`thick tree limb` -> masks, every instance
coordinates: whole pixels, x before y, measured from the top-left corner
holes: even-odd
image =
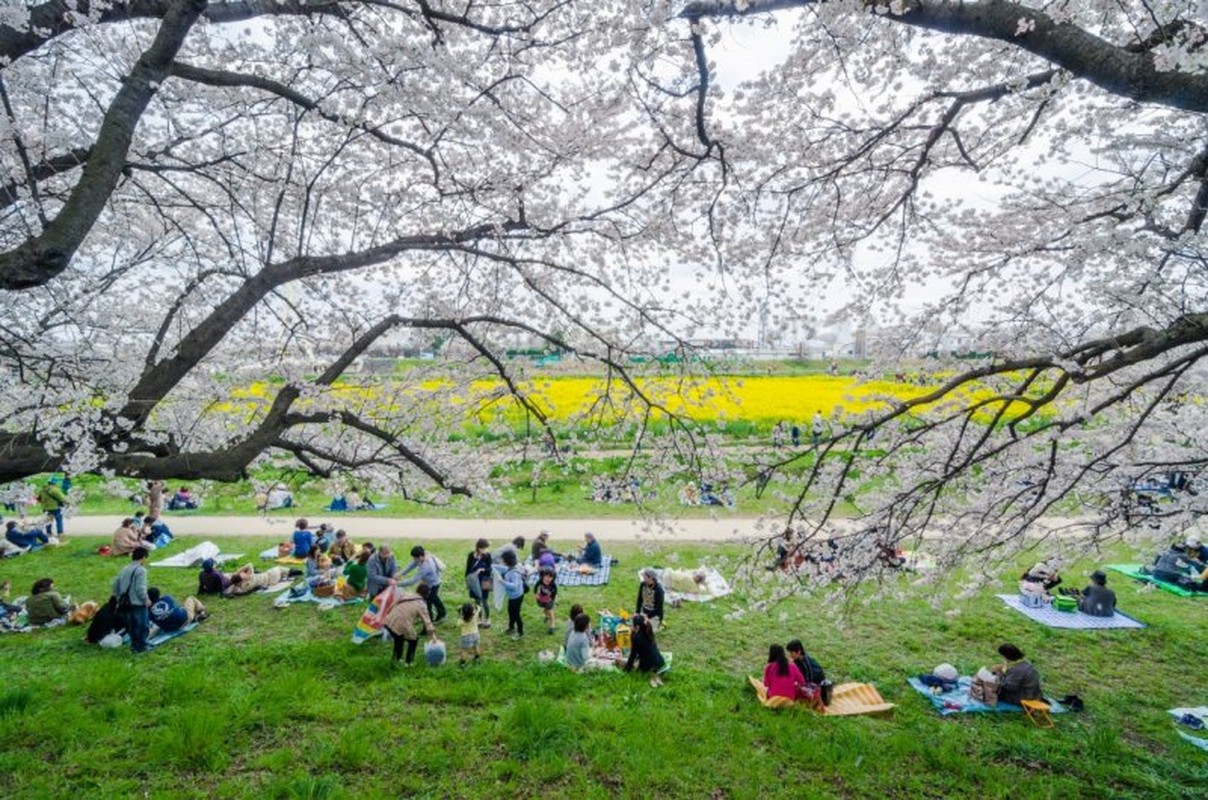
[[[908,0],[902,13],[876,13],[877,21],[909,25],[949,34],[974,36],[1002,41],[1032,53],[1117,96],[1194,112],[1208,112],[1208,76],[1201,72],[1158,69],[1149,49],[1133,52],[1127,44],[1117,45],[1106,41],[1075,25],[1057,22],[1049,15],[1018,3],[1004,1],[969,3],[948,2],[944,0]],[[737,17],[823,4],[827,0],[751,0],[739,3],[734,0],[702,0],[686,4],[680,16],[693,21],[709,17]],[[865,7],[869,12],[885,8],[885,0],[866,0]],[[1021,30],[1021,21],[1027,21],[1027,30]]]
[[[17,290],[42,285],[63,271],[103,210],[121,175],[136,126],[151,99],[167,75],[170,66],[190,29],[205,8],[205,0],[173,0],[164,15],[160,29],[151,47],[142,54],[108,108],[93,148],[79,181],[61,210],[39,235],[31,238],[15,249],[0,254],[0,289]]]

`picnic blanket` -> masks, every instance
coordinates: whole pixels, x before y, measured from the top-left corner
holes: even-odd
[[[921,694],[928,698],[941,715],[964,713],[1023,712],[1022,705],[1000,702],[994,707],[969,698],[969,691],[973,678],[969,676],[959,676],[957,689],[939,694],[932,694],[932,690],[916,676],[908,679],[909,685]],[[1046,697],[1045,701],[1050,707],[1050,713],[1064,713],[1067,709],[1061,703]]]
[[[1145,624],[1117,610],[1111,617],[1097,617],[1079,611],[1071,612],[1058,611],[1048,604],[1038,607],[1029,607],[1024,605],[1019,595],[1000,594],[996,596],[1007,605],[1034,620],[1049,627],[1067,629],[1146,628]]]
[[[654,568],[658,581],[664,586],[666,600],[670,602],[684,601],[695,602],[705,602],[728,595],[732,590],[728,583],[718,570],[708,567],[701,567],[693,570],[662,568]],[[699,584],[694,580],[697,573],[704,573],[705,580]]]
[[[818,713],[825,716],[848,716],[874,714],[892,710],[896,704],[885,702],[873,684],[850,682],[834,686],[832,690],[831,702]],[[761,680],[748,675],[749,682],[756,692],[758,698],[763,706],[771,708],[798,707],[808,710],[813,710],[807,705],[785,697],[768,697]]]
[[[283,557],[278,557],[278,547],[274,546],[258,554],[261,559],[274,561],[276,563],[282,565],[295,566],[305,564],[305,559],[291,556]]]
[[[154,636],[147,639],[147,644],[151,647],[156,647],[174,638],[185,635],[198,627],[199,623],[195,621],[175,631],[162,631]],[[129,640],[128,635],[124,639],[128,644]]]
[[[150,566],[179,567],[198,567],[207,559],[211,559],[220,564],[224,562],[240,558],[244,554],[224,554],[220,552],[219,546],[209,541],[205,541],[174,556],[150,563]]]
[[[588,586],[601,586],[609,583],[612,561],[610,556],[604,555],[601,567],[589,573],[579,572],[579,565],[565,561],[557,562],[555,569],[555,581],[559,587]],[[539,579],[539,572],[535,564],[527,564],[528,571],[527,581],[530,586],[535,586]],[[496,584],[502,583],[496,580]]]
[[[1171,709],[1167,712],[1177,720],[1188,714],[1199,718],[1208,724],[1208,706],[1201,706],[1199,707],[1184,707]],[[1208,738],[1197,737],[1190,734],[1179,728],[1177,731],[1180,737],[1197,747],[1208,752]]]
[[[352,632],[352,643],[360,644],[381,634],[385,618],[395,603],[395,593],[393,587],[389,587],[377,595],[370,603],[368,607],[356,624]]]
[[[1137,580],[1155,585],[1160,589],[1181,597],[1208,597],[1208,593],[1196,592],[1168,582],[1156,579],[1152,575],[1142,572],[1142,565],[1136,564],[1116,564],[1114,565],[1106,565],[1106,569],[1111,570]]]
[[[24,597],[8,604],[12,606],[20,606],[20,611],[0,617],[0,633],[29,633],[34,631],[59,627],[67,624],[67,616],[54,619],[42,625],[29,625],[28,616],[24,606]]]
[[[319,597],[314,594],[310,585],[302,584],[304,591],[296,594],[292,586],[287,588],[274,599],[273,606],[282,608],[292,604],[308,602],[317,604],[322,611],[345,605],[359,604],[363,602],[362,598],[358,597],[347,600],[334,596],[326,597]]]

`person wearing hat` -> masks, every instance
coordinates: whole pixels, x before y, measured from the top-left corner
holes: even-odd
[[[421,583],[429,588],[425,598],[429,615],[433,624],[439,624],[447,615],[446,608],[439,596],[439,590],[441,583],[441,571],[442,565],[434,555],[429,555],[422,546],[416,545],[411,549],[412,562],[399,574],[400,578],[416,570],[418,572],[414,578],[399,581],[398,586],[405,587]]]
[[[1107,578],[1104,572],[1097,570],[1091,574],[1091,585],[1087,586],[1081,593],[1078,600],[1079,610],[1089,615],[1099,617],[1110,617],[1114,615],[1117,600],[1114,591],[1106,587]]]
[[[994,669],[1000,676],[999,686],[997,698],[999,702],[1009,703],[1018,705],[1022,700],[1043,700],[1039,675],[1036,669],[1026,660],[1022,651],[1012,643],[1004,643],[998,649],[998,653],[1004,657],[1007,662]]]
[[[47,516],[46,531],[48,535],[52,533],[51,527],[53,523],[53,534],[60,537],[64,535],[64,523],[63,510],[67,503],[67,497],[55,479],[51,478],[38,492],[36,498]]]

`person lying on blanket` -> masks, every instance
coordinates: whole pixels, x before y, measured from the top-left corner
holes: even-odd
[[[147,590],[151,603],[149,614],[152,623],[151,636],[155,636],[160,632],[173,632],[178,631],[195,621],[205,620],[209,615],[205,607],[196,597],[190,596],[186,597],[183,603],[179,603],[169,595],[163,595],[158,587],[152,587]]]
[[[1158,556],[1155,564],[1151,571],[1153,578],[1193,591],[1208,592],[1208,567],[1203,563],[1188,557],[1182,543],[1174,543],[1169,549]]]
[[[1001,676],[997,696],[998,701],[1017,705],[1023,700],[1043,700],[1039,673],[1026,659],[1022,651],[1012,643],[1004,643],[998,649],[998,653],[1008,661],[992,670]]]
[[[274,567],[258,574],[252,564],[246,564],[230,576],[230,584],[225,591],[227,596],[242,596],[274,585],[283,581],[289,576],[291,571],[283,567]]]

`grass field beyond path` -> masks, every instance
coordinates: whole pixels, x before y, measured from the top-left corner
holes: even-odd
[[[927,600],[853,602],[839,609],[812,597],[731,619],[743,597],[673,610],[659,644],[674,653],[674,669],[660,690],[631,675],[578,675],[536,662],[538,650],[556,650],[561,637],[545,635],[531,594],[524,611],[529,633],[518,642],[486,630],[484,663],[471,667],[391,669],[385,644],[350,645],[349,634],[361,607],[320,611],[310,604],[275,610],[266,596],[216,601],[200,629],[141,657],[85,646],[77,627],[0,637],[0,797],[259,797],[292,798],[453,797],[632,797],[1169,798],[1200,796],[1208,782],[1208,755],[1179,740],[1165,708],[1208,703],[1208,604],[1143,589],[1112,576],[1122,609],[1150,624],[1146,630],[1058,631],[1037,625],[995,600],[992,587],[974,600],[933,608]],[[949,660],[965,674],[1000,660],[994,649],[1006,639],[1017,643],[1040,670],[1048,694],[1078,693],[1088,711],[1060,716],[1053,730],[1035,728],[1017,714],[941,718],[904,684],[907,677]],[[826,719],[803,712],[770,712],[757,705],[745,677],[760,674],[770,642],[800,637],[836,681],[872,681],[896,709],[890,717]],[[0,575],[24,595],[37,577],[49,576],[76,599],[103,600],[122,561],[94,556],[100,538],[73,537],[67,547],[0,562]],[[726,546],[676,544],[674,551],[627,544],[608,548],[622,560],[607,588],[561,590],[558,618],[576,601],[590,610],[631,608],[639,566],[720,564],[737,553]],[[440,541],[429,547],[451,566],[441,593],[449,604],[465,600],[460,574],[469,542]],[[196,571],[150,568],[152,583],[179,598],[195,591]],[[255,554],[269,539],[221,539],[224,550]],[[1067,582],[1079,586],[1090,563],[1069,567]],[[456,629],[445,624],[440,634],[455,652]],[[197,542],[186,537],[169,554]]]

